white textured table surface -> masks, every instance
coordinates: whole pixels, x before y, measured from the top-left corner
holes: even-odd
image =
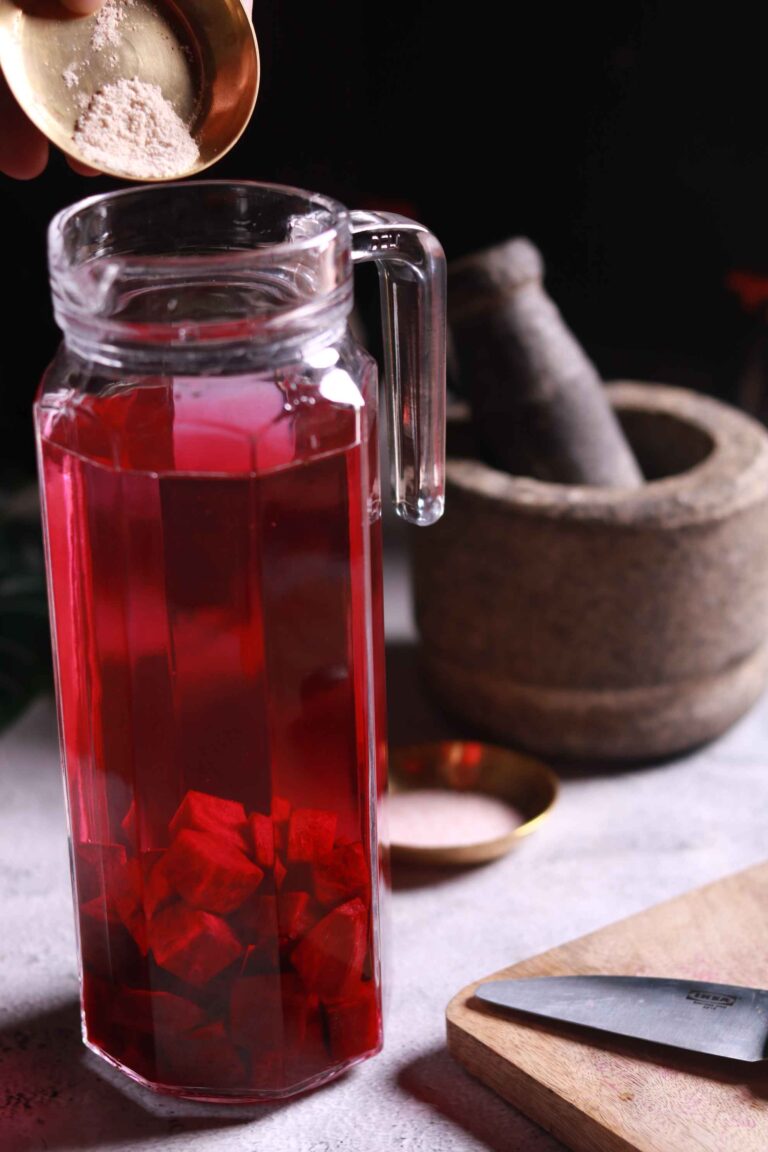
[[[705,882],[760,861],[768,851],[768,701],[764,701],[720,742],[671,764],[613,773],[566,775],[558,805],[549,821],[513,855],[484,868],[446,875],[399,873],[392,903],[393,976],[385,1053],[328,1087],[284,1105],[244,1110],[200,1107],[158,1098],[135,1087],[80,1047],[77,983],[62,792],[52,702],[43,700],[0,739],[0,1152],[70,1150],[193,1152],[446,1152],[487,1149],[508,1152],[552,1152],[561,1146],[461,1070],[445,1052],[443,1014],[449,997],[471,980]],[[390,553],[387,593],[392,739],[401,742],[462,730],[438,716],[422,697],[409,644],[412,631],[398,536]]]

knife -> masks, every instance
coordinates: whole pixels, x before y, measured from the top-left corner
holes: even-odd
[[[579,1025],[620,1036],[650,1041],[689,1051],[753,1062],[768,1059],[768,991],[739,986],[656,978],[620,976],[565,976],[492,981],[478,986],[474,996],[487,1003],[532,1016]]]

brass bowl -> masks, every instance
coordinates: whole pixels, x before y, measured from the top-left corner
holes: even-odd
[[[390,846],[394,861],[438,866],[482,863],[498,858],[511,850],[520,839],[530,834],[548,814],[555,802],[559,784],[556,775],[542,762],[532,757],[503,748],[476,742],[445,741],[410,746],[390,751],[390,793],[419,789],[437,789],[481,793],[501,799],[523,815],[523,822],[503,836],[471,843],[424,846],[393,841]]]
[[[52,0],[0,0],[0,64],[13,94],[25,112],[50,141],[71,158],[92,167],[94,161],[80,154],[73,140],[75,125],[94,92],[121,78],[135,78],[159,86],[195,139],[200,154],[194,166],[173,174],[173,180],[201,172],[220,159],[239,139],[253,113],[259,84],[259,56],[254,30],[239,0],[136,0],[123,8],[119,44],[95,50],[91,44],[97,15],[86,17],[73,16]],[[99,169],[112,176],[135,180],[134,176],[115,167]]]

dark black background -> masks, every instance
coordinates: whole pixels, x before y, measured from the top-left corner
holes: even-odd
[[[430,0],[394,0],[386,4],[255,2],[254,20],[262,53],[262,87],[256,113],[244,140],[211,174],[292,183],[333,194],[350,206],[393,206],[414,214],[438,233],[450,257],[515,234],[528,234],[545,252],[549,289],[606,376],[623,375],[683,383],[735,398],[746,351],[762,318],[747,314],[725,284],[730,268],[768,274],[768,144],[764,49],[757,22],[742,21],[728,10],[664,3],[594,6],[468,4],[459,8]],[[32,468],[30,407],[38,379],[58,340],[50,315],[45,266],[45,227],[52,212],[78,198],[116,185],[75,176],[57,156],[43,177],[25,185],[0,177],[3,294],[0,357],[3,474]]]

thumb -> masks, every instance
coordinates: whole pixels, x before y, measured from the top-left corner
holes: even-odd
[[[62,0],[62,4],[71,12],[78,15],[88,15],[93,13],[99,9],[105,0]]]

